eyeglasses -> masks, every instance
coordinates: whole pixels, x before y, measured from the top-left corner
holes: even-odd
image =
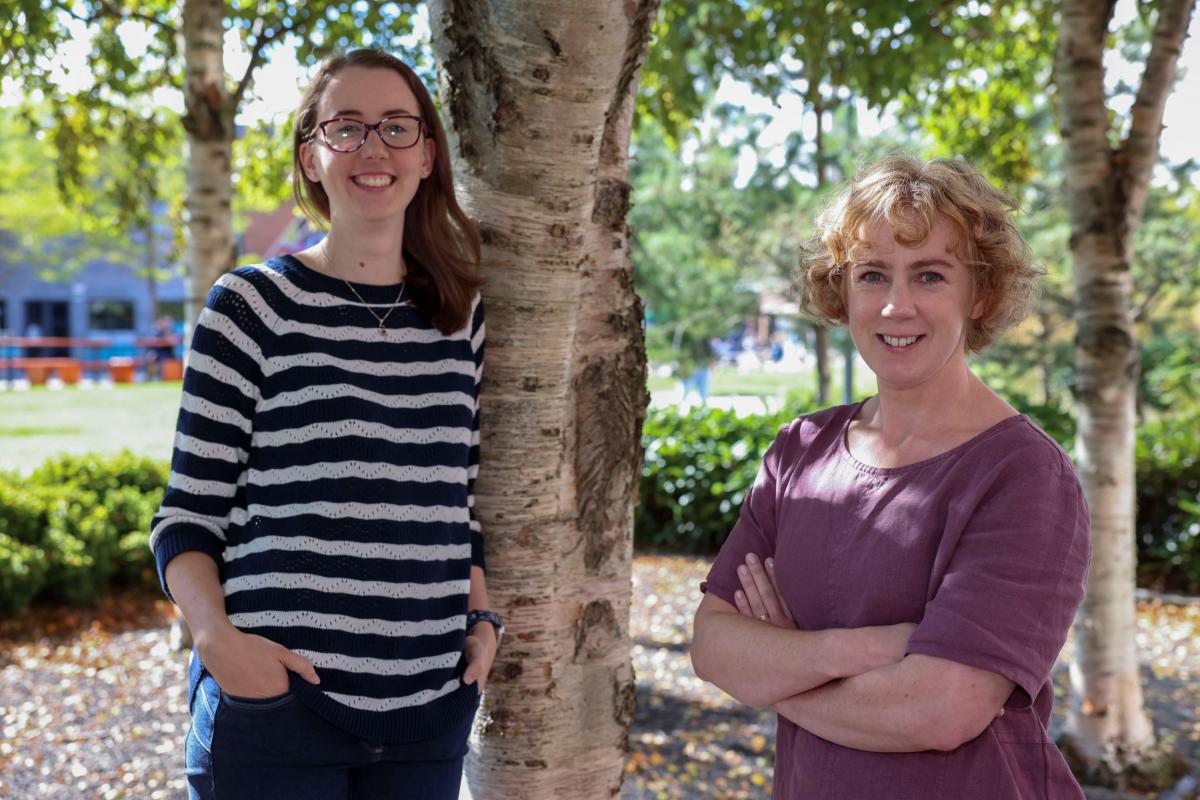
[[[370,132],[374,130],[385,145],[393,149],[405,149],[413,147],[418,142],[424,127],[420,118],[405,115],[385,118],[374,124],[369,124],[350,118],[334,118],[317,124],[326,145],[336,152],[347,153],[356,151],[364,145]]]

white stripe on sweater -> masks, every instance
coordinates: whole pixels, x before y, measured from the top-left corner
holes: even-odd
[[[303,333],[326,339],[337,339],[339,328],[325,325],[307,325],[278,317],[253,284],[232,273],[226,273],[219,282],[223,286],[246,297],[249,303],[253,297],[258,300],[255,306],[264,322],[271,322],[270,329],[277,333]],[[335,308],[349,306],[363,308],[395,307],[400,308],[412,305],[410,301],[365,304],[325,292],[309,292],[300,288],[281,273],[263,264],[251,267],[275,284],[290,301],[300,305],[319,308]],[[411,329],[415,342],[430,343],[467,338],[474,309],[474,304],[467,323],[462,329],[446,335],[435,329]],[[346,339],[379,340],[376,325],[372,324],[359,327],[345,326],[346,333],[356,330],[363,332],[363,337],[351,335]],[[399,341],[393,337],[401,329],[389,329],[389,341]],[[273,318],[269,317],[260,311],[267,311]],[[477,293],[474,303],[480,302]]]
[[[350,557],[368,559],[384,559],[398,561],[440,561],[470,558],[471,548],[469,544],[455,545],[428,545],[384,543],[369,543],[335,540],[328,540],[305,536],[260,536],[245,544],[227,547],[225,557],[228,562],[247,556],[275,550],[290,552],[305,552],[331,557]]]
[[[252,448],[274,447],[305,443],[321,439],[328,439],[343,442],[345,437],[355,436],[398,444],[433,444],[438,443],[469,444],[472,436],[471,428],[466,426],[456,427],[439,426],[428,428],[395,428],[387,425],[355,419],[347,419],[340,421],[320,422],[300,427],[277,431],[256,431],[252,437]]]
[[[315,667],[364,674],[387,676],[410,676],[434,670],[452,669],[462,657],[462,651],[457,651],[444,653],[412,659],[384,659],[348,656],[336,653],[325,653],[297,648],[296,652],[309,659]]]
[[[280,317],[252,283],[232,273],[227,273],[219,282],[223,287],[240,295],[256,312],[261,320],[272,332],[280,335],[298,334],[331,341],[362,341],[375,343],[380,341],[376,325],[370,324],[340,326],[307,324]],[[299,305],[320,308],[400,308],[413,306],[410,301],[377,303],[364,303],[323,292],[308,292],[298,287],[277,271],[258,264],[255,269],[277,285],[287,299]],[[387,341],[393,343],[435,344],[443,341],[464,339],[469,336],[470,322],[474,312],[474,308],[463,328],[446,335],[433,328],[426,329],[409,327],[389,329]]]
[[[475,377],[475,365],[470,361],[446,358],[433,361],[376,361],[364,359],[348,359],[321,352],[308,352],[303,354],[278,356],[268,359],[262,366],[264,376],[270,376],[294,368],[333,368],[374,377],[400,377],[439,376],[449,374],[460,374]]]
[[[440,482],[462,485],[468,480],[469,471],[462,468],[438,465],[429,466],[405,465],[384,462],[351,461],[319,462],[313,464],[268,470],[249,469],[247,481],[252,486],[267,486],[326,479],[341,479],[388,480],[398,482],[431,483]]]
[[[330,577],[305,573],[291,573],[270,572],[235,577],[227,580],[223,585],[225,597],[244,591],[271,589],[303,590],[354,595],[360,597],[383,597],[393,599],[432,599],[468,594],[470,586],[469,579],[428,583],[370,581]]]
[[[218,383],[235,388],[255,403],[259,402],[260,394],[259,387],[247,379],[238,371],[203,353],[198,352],[194,349],[188,352],[188,370],[199,372],[209,376]]]
[[[289,628],[304,627],[327,631],[332,630],[353,634],[369,634],[394,638],[442,635],[463,629],[465,625],[465,615],[455,615],[448,618],[412,621],[399,621],[369,618],[359,618],[341,614],[333,614],[309,611],[280,611],[247,612],[231,614],[229,618],[233,626],[244,630],[267,627],[282,627]]]
[[[174,442],[174,448],[179,451],[206,458],[236,463],[244,463],[248,458],[248,454],[245,450],[220,443],[207,441],[178,432],[177,431]]]
[[[151,530],[150,545],[152,551],[159,537],[173,524],[194,524],[207,530],[223,543],[226,538],[224,530],[226,521],[222,518],[196,514],[185,509],[164,506],[159,509],[158,516],[163,517],[157,525]]]
[[[464,392],[444,392],[407,395],[387,395],[346,383],[312,384],[295,391],[283,392],[263,401],[259,406],[259,411],[266,412],[282,408],[289,409],[310,402],[335,399],[340,400],[351,398],[366,401],[385,408],[394,409],[427,409],[442,406],[462,405],[474,410],[477,403]]]
[[[260,346],[256,341],[230,318],[225,314],[210,307],[205,307],[202,311],[197,324],[221,335],[232,344],[251,358],[255,363],[261,363],[264,357]]]
[[[424,690],[414,694],[384,699],[328,692],[325,695],[342,704],[356,709],[377,712],[384,712],[428,703],[457,690],[460,684],[459,679],[455,678],[447,682],[440,690]]]
[[[427,506],[407,504],[340,502],[322,500],[305,503],[296,503],[281,505],[266,505],[252,502],[247,509],[233,508],[230,514],[230,524],[243,527],[251,518],[287,519],[302,515],[314,515],[335,519],[381,520],[391,522],[446,523],[467,523],[469,519],[468,508],[436,505]]]
[[[174,488],[192,495],[202,496],[206,495],[227,498],[234,497],[239,486],[222,481],[205,480],[193,478],[178,471],[171,471],[168,483],[168,488]]]
[[[205,398],[194,395],[184,391],[181,398],[181,409],[191,413],[219,423],[229,424],[237,427],[245,434],[249,435],[251,431],[251,421],[235,409],[215,403]]]

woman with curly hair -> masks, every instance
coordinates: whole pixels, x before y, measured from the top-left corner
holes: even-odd
[[[767,453],[738,520],[709,574],[696,616],[692,658],[696,673],[747,704],[773,707],[779,715],[774,797],[810,800],[1063,799],[1084,796],[1046,730],[1054,697],[1050,674],[1083,594],[1090,552],[1088,507],[1068,457],[1052,439],[987,387],[968,367],[967,358],[1026,316],[1038,277],[1027,246],[1011,221],[1014,204],[966,162],[893,155],[860,172],[818,222],[819,233],[803,270],[806,308],[829,323],[846,324],[859,352],[877,378],[878,394],[862,402],[808,414],[785,426]]]

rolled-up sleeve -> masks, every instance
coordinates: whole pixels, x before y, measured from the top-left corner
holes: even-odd
[[[941,579],[925,609],[924,616],[909,643],[908,652],[938,657],[997,673],[1013,681],[1024,694],[1022,705],[1029,705],[1051,673],[1083,596],[1090,556],[1089,515],[1082,489],[1066,458],[1039,465],[1023,465],[1015,461],[997,472],[964,523]]]

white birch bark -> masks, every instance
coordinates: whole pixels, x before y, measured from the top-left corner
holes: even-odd
[[[1152,45],[1135,104],[1130,136],[1116,148],[1111,146],[1102,61],[1113,4],[1090,0],[1064,0],[1056,71],[1061,100],[1076,298],[1078,427],[1076,460],[1091,510],[1093,557],[1088,588],[1075,630],[1078,645],[1071,671],[1074,694],[1064,748],[1084,765],[1088,782],[1126,784],[1134,773],[1154,771],[1155,731],[1144,710],[1135,639],[1134,434],[1139,352],[1131,310],[1131,264],[1133,235],[1141,219],[1153,166],[1157,162],[1163,112],[1195,0],[1166,0],[1161,4]]]
[[[658,0],[603,0],[567,4],[556,0],[432,0],[430,16],[458,181],[467,211],[478,223],[482,234],[488,333],[482,414],[482,466],[476,500],[486,536],[491,602],[504,616],[509,630],[497,659],[466,770],[475,800],[521,797],[525,800],[615,797],[619,790],[634,702],[629,633],[633,510],[641,461],[640,432],[646,400],[641,305],[634,292],[629,247],[627,162],[635,89]]]
[[[190,333],[211,287],[221,275],[233,268],[235,262],[232,214],[232,143],[234,135],[234,105],[226,88],[223,58],[224,0],[183,0],[183,49],[185,65],[184,88],[185,112],[183,122],[187,135],[187,183],[185,203],[188,275],[186,301],[187,329]]]

